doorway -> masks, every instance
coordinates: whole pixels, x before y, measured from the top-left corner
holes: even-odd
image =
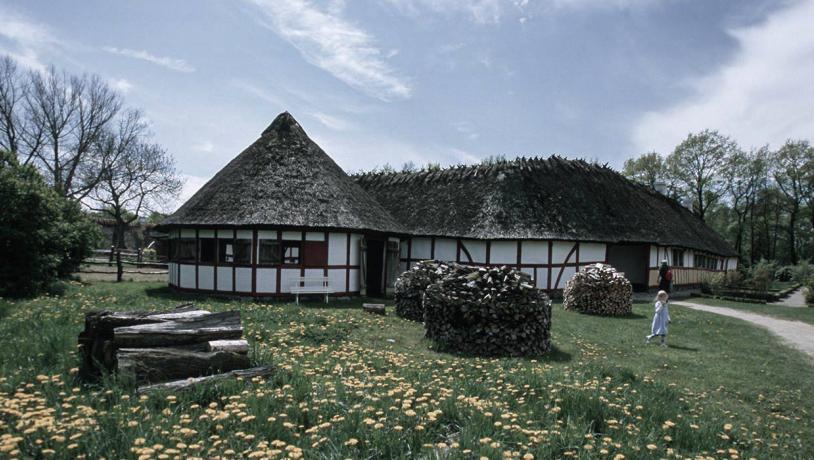
[[[618,271],[624,273],[624,276],[630,281],[635,292],[644,292],[648,290],[649,245],[635,244],[609,244],[607,247],[607,262]]]
[[[385,242],[382,240],[377,240],[367,239],[367,254],[366,281],[367,295],[371,297],[384,297],[383,283],[384,279],[383,275],[384,271],[384,256]]]

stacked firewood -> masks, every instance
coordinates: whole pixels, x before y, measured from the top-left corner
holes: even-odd
[[[139,384],[163,382],[207,376],[250,368],[248,341],[242,339],[243,329],[239,311],[214,313],[186,304],[169,311],[151,312],[126,312],[94,311],[86,314],[84,331],[80,333],[78,340],[84,374],[114,372]],[[175,387],[184,386],[176,383]],[[250,374],[256,373],[254,368]]]
[[[533,283],[527,274],[507,267],[475,267],[453,264],[444,278],[427,287],[424,298],[426,336],[434,341],[440,349],[451,350],[485,356],[508,356],[537,355],[550,351],[551,302],[543,292],[533,287]]]
[[[423,296],[427,286],[436,282],[446,275],[449,269],[449,265],[433,260],[424,260],[416,264],[410,269],[399,276],[395,282],[394,289],[394,298],[396,313],[399,317],[414,321],[424,321]]]
[[[632,285],[624,276],[609,265],[599,263],[584,267],[568,281],[563,292],[564,306],[565,310],[574,310],[584,313],[607,316],[616,316],[630,314],[632,309]]]

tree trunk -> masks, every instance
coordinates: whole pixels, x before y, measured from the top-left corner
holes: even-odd
[[[117,347],[138,348],[185,345],[200,342],[229,339],[240,339],[243,331],[239,311],[230,311],[228,312],[216,313],[188,319],[187,318],[159,323],[114,328],[114,340]]]
[[[171,348],[122,348],[117,351],[117,370],[119,375],[132,378],[137,382],[155,382],[192,377],[196,377],[247,368],[251,365],[248,356],[244,354],[221,351],[211,352],[202,352]]]
[[[788,241],[789,249],[790,264],[796,265],[798,260],[797,254],[796,233],[796,225],[798,214],[798,210],[795,205],[795,209],[792,209],[789,214],[788,233],[789,243]]]
[[[121,255],[121,249],[117,247],[116,253],[117,275],[117,282],[121,282],[123,279],[123,265]]]

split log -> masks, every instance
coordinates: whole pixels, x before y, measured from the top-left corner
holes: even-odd
[[[249,346],[247,341],[243,339],[238,340],[217,340],[206,342],[205,351],[213,352],[214,351],[225,351],[234,353],[247,354],[249,350]]]
[[[138,388],[137,392],[141,394],[159,391],[181,391],[190,389],[198,386],[202,384],[212,383],[234,378],[252,379],[258,377],[265,377],[272,374],[275,369],[271,366],[264,366],[247,369],[237,370],[208,376],[191,378],[144,386]]]
[[[246,368],[250,366],[250,361],[247,355],[222,351],[210,352],[198,352],[180,349],[168,348],[120,348],[117,352],[117,370],[119,375],[131,378],[140,383],[149,382],[158,382],[176,379],[201,376]]]
[[[615,316],[631,314],[632,308],[632,299],[633,291],[631,283],[625,278],[623,274],[618,272],[610,265],[597,263],[582,268],[579,272],[575,273],[567,283],[563,293],[563,307],[567,310],[572,310],[584,313],[606,316]]]
[[[362,303],[362,307],[365,312],[382,315],[386,315],[386,310],[384,304],[380,304]]]
[[[240,339],[243,331],[239,311],[228,311],[230,312],[215,313],[189,318],[180,318],[170,321],[132,326],[119,327],[114,329],[114,343],[119,348],[141,348],[171,346],[227,339]]]

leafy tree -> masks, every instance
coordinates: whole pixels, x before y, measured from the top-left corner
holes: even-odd
[[[729,157],[739,149],[736,143],[728,137],[722,135],[715,131],[705,130],[696,134],[691,134],[675,148],[674,152],[668,157],[666,161],[669,172],[677,181],[684,195],[693,200],[693,208],[697,215],[703,220],[711,206],[715,205],[724,193],[724,184],[722,178],[722,174]]]
[[[633,181],[641,183],[655,190],[657,183],[664,181],[666,173],[665,166],[665,162],[659,154],[655,152],[650,152],[635,158],[626,159],[623,166],[622,174]]]
[[[738,150],[734,151],[726,160],[726,165],[723,169],[724,188],[731,210],[735,217],[734,231],[735,235],[734,247],[740,256],[744,257],[744,246],[743,241],[746,228],[746,222],[751,206],[754,202],[758,191],[765,186],[768,172],[768,158],[769,152],[766,146],[748,153]]]
[[[15,154],[0,150],[0,200],[4,209],[0,216],[0,271],[0,296],[33,295],[47,288],[59,277],[75,271],[82,259],[88,256],[99,236],[98,228],[84,216],[77,203],[66,199],[51,189],[33,166],[20,164]]]
[[[789,257],[791,264],[797,264],[798,258],[797,224],[805,204],[811,204],[812,198],[812,186],[814,182],[814,148],[806,141],[797,141],[789,140],[774,154],[774,172],[773,176],[778,187],[785,197],[784,203],[788,214],[787,228]]]

